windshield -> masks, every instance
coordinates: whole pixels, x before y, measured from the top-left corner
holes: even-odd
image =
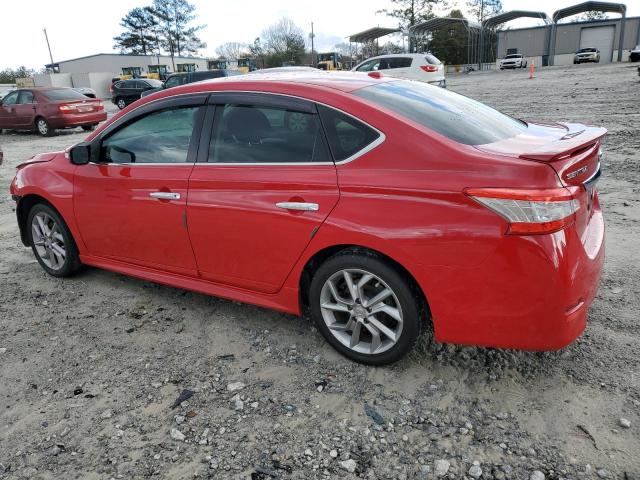
[[[49,99],[55,101],[68,101],[81,100],[85,101],[89,99],[83,94],[70,88],[63,88],[65,89],[48,90],[41,92]]]
[[[505,57],[506,59],[521,58],[521,55],[519,54],[510,54],[512,55],[508,55]]]
[[[407,81],[395,81],[363,88],[355,91],[355,95],[395,112],[404,117],[462,144],[478,145],[491,143],[518,135],[527,129],[526,124],[499,112],[479,102],[444,89],[419,82]]]
[[[578,51],[578,53],[595,52],[596,52],[597,49],[595,48],[583,48]]]

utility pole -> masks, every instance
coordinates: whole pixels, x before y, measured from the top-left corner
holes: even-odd
[[[54,64],[52,55],[49,41],[46,29],[45,27],[43,30],[45,37],[49,53],[50,57],[51,65],[52,72],[55,73],[55,69],[53,64]]]
[[[310,34],[311,40],[311,58],[312,66],[315,67],[317,63],[315,58],[314,41],[314,24],[315,23],[311,22],[311,36]]]

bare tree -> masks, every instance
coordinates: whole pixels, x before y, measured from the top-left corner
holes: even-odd
[[[248,45],[244,43],[236,42],[228,42],[221,45],[216,48],[216,54],[226,59],[235,61],[239,58],[245,57],[248,53]]]
[[[583,21],[604,20],[608,18],[607,14],[606,12],[598,11],[587,11],[582,14],[578,19]]]
[[[471,15],[478,23],[499,13],[502,11],[502,0],[467,0],[467,6]]]
[[[305,32],[291,20],[287,18],[283,18],[263,31],[261,38],[263,47],[267,52],[269,66],[278,66],[284,62],[291,62],[298,63],[305,53]]]

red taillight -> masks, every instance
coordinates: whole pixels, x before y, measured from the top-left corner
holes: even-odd
[[[95,109],[99,111],[104,109],[104,105],[101,101],[94,103]]]
[[[523,235],[552,233],[563,229],[573,224],[575,220],[575,213],[580,207],[580,202],[575,198],[581,187],[561,187],[548,189],[517,189],[495,188],[471,188],[464,190],[467,195],[504,218],[509,222],[509,227],[506,233]]]
[[[68,114],[75,113],[76,109],[74,105],[63,104],[58,106],[59,111],[64,114]]]
[[[423,65],[419,67],[426,72],[433,73],[438,71],[438,66],[434,65]]]

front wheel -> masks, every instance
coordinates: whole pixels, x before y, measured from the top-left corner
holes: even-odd
[[[70,231],[61,216],[52,208],[45,204],[37,204],[30,210],[27,220],[27,225],[30,244],[37,260],[44,270],[52,276],[64,277],[75,273],[81,266],[76,245]]]
[[[95,129],[96,125],[97,124],[93,124],[89,125],[83,125],[82,128],[85,131],[91,131]]]
[[[350,251],[332,257],[319,267],[312,280],[310,290],[311,313],[320,331],[328,342],[338,351],[347,357],[361,363],[373,365],[383,365],[397,361],[411,351],[420,333],[420,312],[419,301],[406,278],[382,259],[362,253]]]
[[[118,98],[116,101],[116,103],[117,107],[121,110],[125,108],[126,106],[126,102],[124,98]]]

